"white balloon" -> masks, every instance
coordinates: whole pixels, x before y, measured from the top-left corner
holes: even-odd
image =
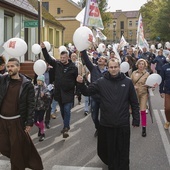
[[[32,45],[32,52],[36,55],[40,53],[41,51],[41,46],[39,44],[36,44]]]
[[[69,43],[68,45],[69,49],[72,45],[72,43]]]
[[[34,63],[33,68],[34,72],[38,75],[43,75],[45,72],[47,68],[47,64],[45,63],[46,62],[41,59],[38,60]]]
[[[25,41],[23,39],[19,38],[12,38],[10,39],[6,42],[5,43],[3,46],[6,52],[6,54],[7,52],[9,56],[10,54],[10,57],[18,57],[22,56],[26,53],[27,49],[27,45]]]
[[[47,50],[48,51],[50,51],[51,47],[51,44],[47,41],[42,42],[44,43]]]
[[[130,67],[128,62],[122,62],[120,65],[120,71],[123,73],[129,72],[128,71]]]
[[[166,48],[170,49],[170,42],[167,42],[166,47]]]
[[[99,48],[98,47],[97,49],[96,49],[99,54],[100,52]]]
[[[73,35],[73,40],[74,44],[78,51],[82,51],[86,49],[92,44],[94,37],[92,32],[89,28],[85,26],[82,26],[77,29],[76,30]]]
[[[73,45],[71,45],[70,48],[69,48],[71,52],[74,52],[75,50],[75,46]]]
[[[63,45],[59,47],[59,54],[64,51],[67,51],[67,48]]]
[[[100,52],[104,52],[106,48],[105,44],[101,43],[98,45],[98,47]]]
[[[157,45],[158,49],[162,47],[162,44],[160,43]]]
[[[154,74],[149,75],[145,83],[146,85],[152,87],[156,84],[159,85],[161,83],[162,79],[160,75],[156,73],[152,73]]]
[[[155,49],[155,45],[153,43],[150,48],[153,50]]]
[[[113,47],[110,45],[108,45],[107,48],[111,49]]]

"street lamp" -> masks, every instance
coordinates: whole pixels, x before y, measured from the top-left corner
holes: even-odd
[[[115,29],[116,25],[116,21],[113,21],[113,40],[116,41],[116,33]]]
[[[41,0],[38,0],[38,44],[40,44],[42,40],[41,38],[43,37],[41,37],[42,31],[41,32],[42,25],[42,4]],[[39,60],[40,59],[41,55],[42,54],[37,55],[39,56]]]
[[[132,45],[132,37],[133,33],[131,29],[129,33],[131,43]]]

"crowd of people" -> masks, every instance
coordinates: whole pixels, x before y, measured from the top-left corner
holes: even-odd
[[[63,127],[61,131],[63,138],[68,138],[70,131],[71,109],[74,107],[76,98],[80,106],[84,97],[84,116],[91,115],[94,125],[95,130],[94,135],[97,139],[97,152],[101,160],[108,165],[108,170],[116,170],[120,169],[129,170],[130,127],[131,117],[132,115],[132,126],[137,127],[141,125],[142,131],[141,136],[146,138],[147,134],[146,128],[147,124],[148,94],[148,88],[145,83],[149,75],[153,73],[157,73],[162,77],[162,81],[159,87],[159,91],[161,96],[164,100],[165,113],[167,121],[163,128],[168,129],[170,125],[170,55],[164,56],[164,49],[149,50],[145,47],[141,49],[130,46],[126,46],[122,49],[115,52],[111,46],[107,48],[102,52],[97,51],[94,47],[81,51],[80,53],[75,50],[71,51],[68,49],[60,51],[60,60],[50,56],[46,48],[44,43],[41,43],[42,52],[47,66],[46,72],[42,75],[35,75],[34,80],[32,80],[28,77],[19,73],[20,69],[20,64],[18,60],[13,57],[6,62],[4,57],[0,55],[0,139],[0,153],[10,158],[11,162],[11,166],[13,170],[19,169],[23,169],[27,167],[39,170],[43,168],[41,159],[36,149],[29,136],[29,131],[33,125],[38,127],[37,134],[41,143],[45,138],[45,128],[50,129],[50,119],[56,119],[56,106],[59,106],[63,123]],[[129,62],[129,70],[125,73],[121,73],[120,67],[121,62]],[[33,156],[23,154],[30,152],[30,148]],[[22,164],[18,163],[18,159],[23,162]],[[17,152],[18,157],[13,156]],[[14,97],[10,98],[11,92]],[[17,144],[21,143],[22,148]],[[18,137],[14,137],[17,133]]]

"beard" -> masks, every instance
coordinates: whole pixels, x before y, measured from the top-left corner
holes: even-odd
[[[8,74],[12,77],[16,75],[18,73],[14,71],[15,72],[11,71],[8,71]]]

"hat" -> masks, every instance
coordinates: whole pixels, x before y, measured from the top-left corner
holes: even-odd
[[[44,83],[45,79],[44,75],[39,75],[37,78],[37,80],[43,81]]]
[[[98,53],[99,52],[95,51],[92,53],[98,55]]]

